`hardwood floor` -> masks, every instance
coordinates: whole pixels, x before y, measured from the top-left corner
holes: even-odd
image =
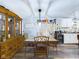
[[[77,45],[60,45],[58,46],[57,50],[54,48],[54,49],[52,47],[49,47],[49,54],[47,59],[79,59],[79,49]],[[34,48],[33,47],[25,47],[16,54],[13,59],[35,59],[35,57],[34,57]],[[42,58],[37,58],[37,59],[44,59],[44,58],[43,58],[44,56]],[[46,59],[46,58],[45,59]]]

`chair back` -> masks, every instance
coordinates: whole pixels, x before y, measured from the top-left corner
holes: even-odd
[[[45,59],[48,57],[48,53],[49,47],[48,48],[49,44],[48,46],[49,42],[49,37],[45,36],[36,36],[38,37],[34,37],[34,41],[35,45],[34,54],[35,57],[43,56],[44,57],[45,55],[46,58],[41,58],[44,59]]]
[[[49,41],[49,37],[45,36],[36,36],[38,37],[34,37],[34,40],[36,44],[40,44],[38,43],[42,44],[46,44],[45,45],[47,44],[48,46]]]

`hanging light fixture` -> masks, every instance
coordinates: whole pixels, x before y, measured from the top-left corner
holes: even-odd
[[[39,9],[38,8],[39,15],[39,19],[41,22],[41,11],[43,10]]]
[[[38,23],[39,21],[39,26],[41,26],[41,9],[38,9],[39,14],[39,18]]]

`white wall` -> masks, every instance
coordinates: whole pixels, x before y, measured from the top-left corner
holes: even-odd
[[[64,34],[64,43],[78,43],[77,36],[77,34],[74,34],[70,33],[68,34]]]
[[[73,23],[72,18],[66,18],[62,19],[61,23],[62,25],[62,27],[72,27]]]

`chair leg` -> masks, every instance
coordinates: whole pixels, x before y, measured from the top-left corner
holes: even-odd
[[[24,46],[25,51],[24,52],[24,59],[26,59],[26,43]]]

